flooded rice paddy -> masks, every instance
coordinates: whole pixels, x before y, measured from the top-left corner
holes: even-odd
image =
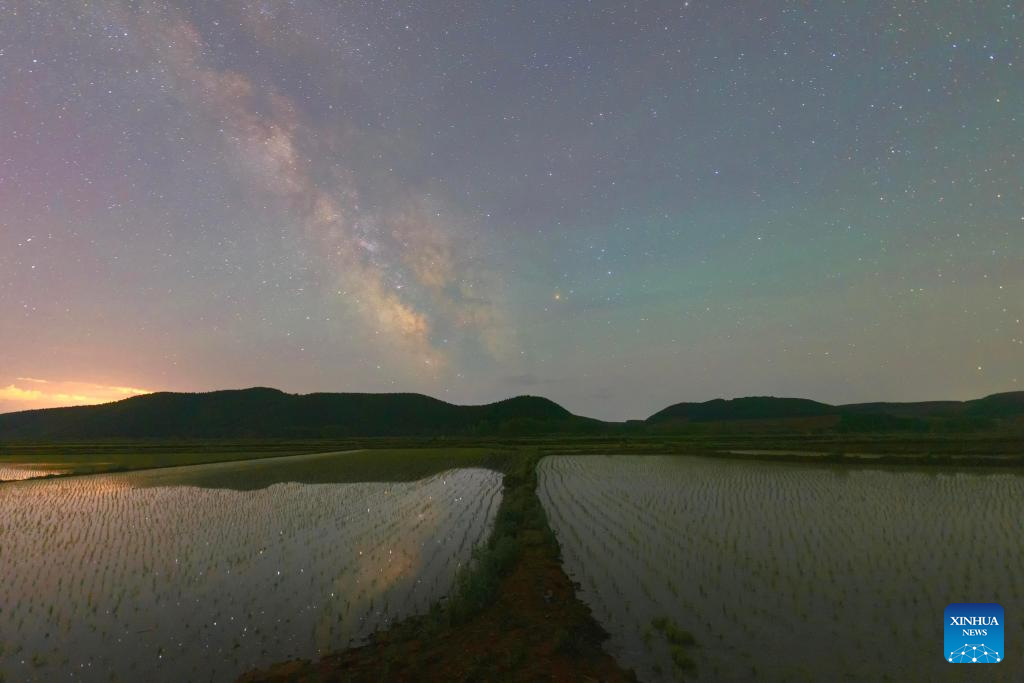
[[[310,658],[359,642],[394,620],[423,611],[450,591],[457,568],[469,559],[472,548],[487,536],[501,497],[501,475],[482,469],[455,470],[410,483],[287,483],[287,473],[277,472],[285,480],[259,489],[239,490],[193,486],[230,479],[233,468],[241,473],[248,462],[7,483],[0,486],[0,576],[4,577],[0,606],[0,681],[224,681],[250,669],[293,658]]]
[[[605,648],[646,681],[674,680],[678,674],[664,630],[651,625],[662,617],[695,637],[698,644],[684,649],[697,668],[686,672],[685,680],[894,680],[952,680],[964,670],[943,660],[943,611],[950,602],[998,602],[1007,610],[1006,647],[1024,644],[1024,501],[1024,476],[1007,473],[919,471],[769,464],[688,457],[562,456],[545,458],[539,465],[539,494],[560,543],[566,572],[582,586],[579,593],[611,636]],[[1009,656],[1002,664],[985,666],[985,680],[1023,680],[1021,658]]]
[[[68,468],[46,463],[4,463],[0,465],[0,482],[9,481],[18,481],[32,478],[52,476],[57,475],[64,474],[70,471]]]

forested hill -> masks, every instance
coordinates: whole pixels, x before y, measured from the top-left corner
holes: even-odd
[[[603,425],[598,421],[572,415],[569,411],[544,397],[522,396],[481,406],[459,406],[418,394],[317,393],[295,396],[268,387],[194,394],[165,392],[134,397],[102,405],[34,410],[0,415],[0,439],[131,438],[196,438],[396,436],[519,434],[590,431]]]
[[[29,440],[120,438],[317,438],[395,436],[516,436],[607,433],[635,434],[686,431],[720,424],[748,430],[771,429],[862,431],[915,431],[986,428],[1002,422],[1024,423],[1024,392],[1010,392],[964,402],[950,401],[832,405],[799,398],[751,397],[672,405],[642,421],[611,423],[574,415],[561,406],[543,397],[521,396],[480,406],[459,406],[420,394],[320,393],[297,395],[265,387],[204,393],[155,393],[100,405],[25,411],[0,415],[0,440]]]
[[[938,401],[895,403],[882,402],[834,405],[799,398],[747,397],[728,400],[720,399],[697,403],[678,403],[661,410],[648,418],[645,423],[662,431],[682,428],[691,424],[733,422],[740,421],[766,423],[799,421],[805,426],[857,431],[918,431],[936,428],[968,429],[989,426],[998,421],[1024,419],[1024,392],[1007,392],[967,401]]]
[[[728,400],[718,399],[697,403],[678,403],[661,410],[647,419],[648,423],[661,423],[675,421],[709,422],[714,421],[791,419],[836,414],[838,409],[834,406],[806,399],[766,397],[745,397]]]

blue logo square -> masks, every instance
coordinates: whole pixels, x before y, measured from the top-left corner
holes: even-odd
[[[946,607],[944,615],[944,657],[948,663],[1000,663],[1004,658],[1004,609],[997,603],[952,603]]]

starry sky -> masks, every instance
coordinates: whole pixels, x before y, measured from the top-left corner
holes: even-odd
[[[524,393],[548,396],[580,414],[617,419],[644,417],[672,402],[758,394],[801,396],[826,401],[964,399],[1024,387],[1024,9],[1018,1],[844,2],[349,2],[344,0],[102,1],[0,0],[0,411],[104,401],[156,390],[195,391],[263,385],[290,391],[418,391],[457,403],[486,402]]]

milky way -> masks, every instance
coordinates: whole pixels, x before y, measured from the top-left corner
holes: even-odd
[[[111,400],[142,392],[270,385],[289,391],[421,391],[455,402],[485,402],[524,392],[552,397],[576,412],[602,417],[643,417],[671,402],[750,394],[799,395],[828,401],[958,399],[1020,388],[1024,381],[1024,27],[1020,3],[572,2],[473,3],[263,2],[25,2],[0,3],[0,411]]]

